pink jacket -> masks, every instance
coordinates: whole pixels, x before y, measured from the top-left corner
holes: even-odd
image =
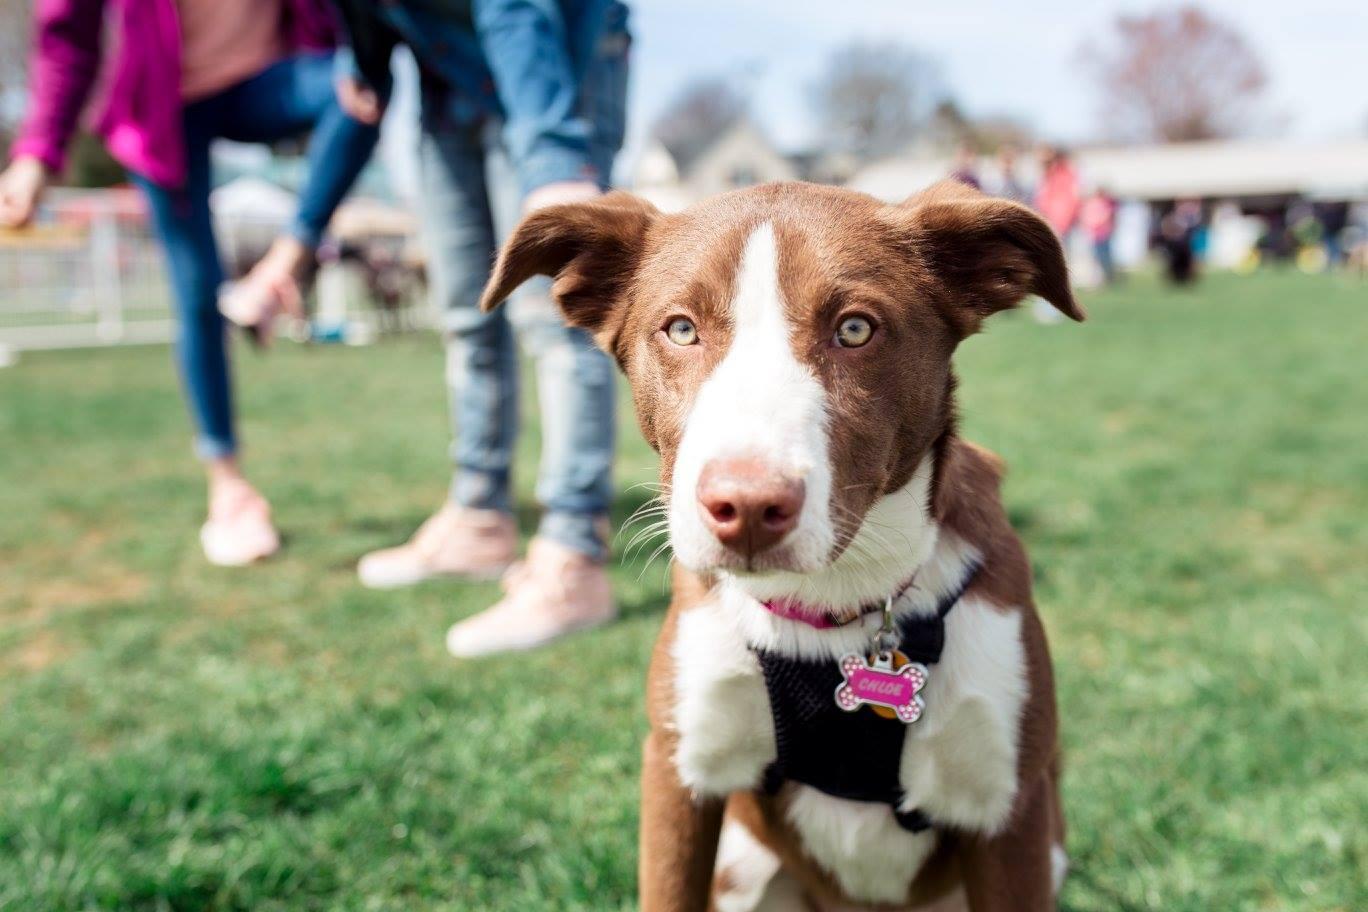
[[[162,186],[180,186],[185,178],[180,86],[180,31],[175,0],[38,0],[33,54],[29,74],[29,102],[27,116],[11,154],[35,156],[56,173],[63,168],[66,147],[101,69],[103,24],[107,6],[112,12],[116,56],[104,82],[103,105],[94,125],[114,157],[131,170]],[[285,44],[290,51],[332,48],[336,35],[331,9],[325,0],[282,0]]]

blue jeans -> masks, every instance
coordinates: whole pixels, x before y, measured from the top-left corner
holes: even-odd
[[[336,102],[330,53],[311,53],[285,58],[252,77],[213,96],[184,106],[183,115],[187,175],[184,187],[169,189],[135,175],[148,201],[154,227],[165,250],[179,321],[175,358],[196,431],[196,450],[202,459],[228,457],[237,451],[224,321],[216,301],[224,274],[214,233],[209,197],[212,184],[210,146],[216,137],[246,142],[274,142],[312,129],[308,170],[290,232],[308,247],[316,247],[334,211],[370,157],[379,132],[347,117]]]
[[[1104,240],[1093,240],[1094,255],[1103,274],[1104,282],[1109,285],[1114,283],[1116,276],[1116,270],[1111,237]]]
[[[611,502],[615,428],[614,365],[584,331],[566,326],[549,297],[549,279],[529,281],[506,306],[484,315],[477,306],[497,247],[517,223],[521,209],[521,188],[498,120],[472,125],[454,119],[440,98],[425,96],[420,154],[422,210],[431,292],[443,318],[447,342],[447,378],[454,438],[451,500],[465,507],[511,512],[511,469],[519,421],[519,371],[514,326],[535,363],[542,418],[542,456],[536,494],[545,510],[538,534],[601,561],[609,552],[598,518],[606,516]],[[593,64],[583,83],[583,105],[595,130],[590,146],[594,167],[606,179],[622,140],[626,66],[625,47],[622,54]]]

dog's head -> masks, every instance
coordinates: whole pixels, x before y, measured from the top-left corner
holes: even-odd
[[[736,574],[811,573],[834,563],[849,546],[873,504],[907,484],[920,464],[951,432],[954,419],[951,359],[956,346],[992,314],[1036,293],[1077,321],[1085,316],[1070,292],[1062,249],[1052,230],[1028,208],[946,182],[895,206],[841,189],[786,182],[717,196],[676,215],[664,215],[636,197],[616,192],[594,202],[547,208],[525,217],[499,256],[482,304],[492,308],[533,273],[555,276],[553,294],[570,323],[590,331],[629,376],[644,437],[661,455],[661,473],[669,494],[669,525],[676,558],[690,570]]]

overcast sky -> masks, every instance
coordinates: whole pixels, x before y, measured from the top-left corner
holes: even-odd
[[[923,50],[939,62],[945,83],[966,110],[975,115],[1010,114],[1025,120],[1048,138],[1065,141],[1084,140],[1096,135],[1096,100],[1077,64],[1077,49],[1088,37],[1103,34],[1117,13],[1152,11],[1156,3],[1091,0],[827,0],[631,0],[635,39],[631,108],[633,147],[678,87],[699,76],[719,72],[752,87],[755,110],[774,138],[785,147],[804,147],[813,140],[805,92],[831,48],[853,39],[896,40]],[[1315,139],[1368,134],[1368,3],[1363,0],[1206,0],[1204,7],[1240,28],[1266,62],[1270,77],[1269,106],[1272,114],[1286,116],[1284,135]]]

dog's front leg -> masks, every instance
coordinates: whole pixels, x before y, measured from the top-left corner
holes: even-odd
[[[989,838],[965,839],[963,864],[966,895],[970,912],[1049,912],[1056,909],[1056,876],[1052,864],[1053,823],[1052,782],[1044,777],[1024,796],[1007,830]]]
[[[724,804],[720,799],[698,799],[679,781],[668,738],[653,731],[646,740],[643,760],[639,879],[640,912],[704,912],[708,907]]]

